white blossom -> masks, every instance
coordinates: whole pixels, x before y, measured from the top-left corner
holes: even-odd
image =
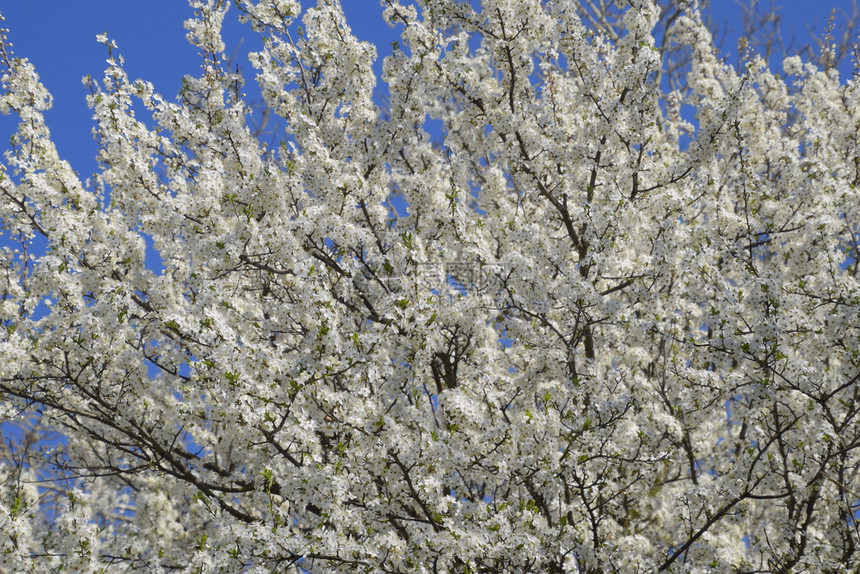
[[[479,7],[455,0],[383,1],[382,15],[402,37],[375,77],[376,47],[354,37],[338,2],[193,0],[186,28],[203,61],[201,74],[187,76],[175,102],[127,75],[116,43],[100,33],[109,56],[103,78],[88,80],[100,171],[88,184],[59,156],[43,117],[52,100],[29,61],[4,55],[0,112],[21,118],[0,170],[0,214],[5,235],[0,251],[0,412],[12,433],[0,447],[0,570],[14,572],[619,572],[852,571],[857,567],[860,434],[860,287],[857,270],[860,229],[860,100],[857,82],[793,56],[782,62],[789,83],[752,56],[739,71],[720,59],[698,12],[690,6],[661,34],[691,54],[683,86],[664,84],[668,54],[657,46],[660,7],[647,0],[626,2],[616,24],[596,25],[575,1],[484,0]],[[265,41],[250,57],[267,111],[280,121],[279,142],[249,127],[254,108],[235,87],[243,79],[226,69],[221,27],[230,5]],[[390,94],[383,106],[373,95],[383,83]],[[154,250],[161,268],[145,263]]]

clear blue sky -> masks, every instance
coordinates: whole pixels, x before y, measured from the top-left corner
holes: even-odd
[[[94,171],[95,143],[90,135],[92,126],[91,114],[85,103],[86,91],[81,82],[82,77],[89,74],[97,78],[101,76],[106,55],[105,48],[95,40],[95,35],[106,31],[118,43],[130,76],[152,81],[159,92],[172,99],[180,86],[182,74],[199,72],[199,60],[195,51],[186,41],[182,22],[192,14],[184,0],[0,0],[0,11],[5,17],[16,56],[30,58],[54,98],[54,108],[47,116],[61,154],[85,177]],[[390,52],[390,44],[397,36],[382,20],[378,0],[341,0],[355,34],[361,39],[375,42],[380,58]],[[822,32],[828,15],[833,8],[849,9],[850,0],[830,0],[815,2],[804,0],[782,0],[783,30],[788,38],[793,31],[799,40],[806,40],[809,25]],[[241,40],[243,53],[255,46],[251,29],[236,23],[236,10],[232,8],[227,18],[228,52]],[[733,0],[712,0],[715,19],[736,30],[740,29],[741,6]],[[15,127],[15,121],[0,116],[0,142],[7,142]],[[737,45],[735,34],[724,43],[728,50]],[[243,57],[242,62],[249,72],[251,68]],[[303,6],[311,5],[312,1],[304,0]]]

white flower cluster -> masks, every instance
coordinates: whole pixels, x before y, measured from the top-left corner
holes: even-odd
[[[238,0],[232,4],[265,41],[251,57],[267,109],[286,126],[277,150],[248,126],[249,110],[224,63],[221,27],[229,2],[196,0],[186,27],[204,62],[200,76],[187,76],[175,104],[127,76],[113,41],[100,34],[110,56],[103,80],[89,82],[101,173],[83,183],[55,149],[42,115],[52,101],[29,62],[4,55],[0,112],[21,118],[1,171],[0,413],[11,433],[0,446],[0,572],[623,572],[854,572],[858,566],[860,475],[860,88],[795,57],[784,61],[789,84],[755,58],[740,72],[718,59],[698,12],[686,8],[662,34],[691,54],[683,88],[664,89],[665,55],[653,40],[661,11],[651,0],[624,2],[613,34],[587,24],[574,0],[484,0],[479,8],[457,0],[383,1],[385,19],[403,32],[379,79],[372,72],[376,49],[353,36],[337,0],[321,0],[303,12],[296,0]],[[390,90],[383,107],[372,96],[379,80]],[[162,268],[145,265],[153,249]]]

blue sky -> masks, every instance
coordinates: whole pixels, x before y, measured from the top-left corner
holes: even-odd
[[[0,0],[0,12],[4,15],[15,55],[30,59],[54,97],[54,109],[48,113],[47,118],[62,156],[85,178],[96,169],[94,159],[96,147],[91,135],[91,113],[85,102],[86,91],[81,82],[84,75],[101,76],[106,55],[105,48],[94,39],[97,34],[107,32],[118,44],[130,76],[151,81],[162,94],[171,98],[180,89],[182,74],[199,72],[199,60],[195,50],[186,41],[182,22],[192,14],[184,0]],[[397,35],[381,20],[381,9],[377,0],[340,0],[356,35],[377,45],[380,56],[390,53],[390,45]],[[783,35],[790,37],[793,31],[799,40],[806,40],[808,26],[822,32],[827,18],[833,8],[849,9],[850,0],[811,2],[804,0],[782,0]],[[727,23],[730,30],[734,30],[725,43],[727,50],[735,47],[742,9],[734,0],[712,0],[715,20]],[[228,53],[241,41],[241,54],[256,47],[252,31],[236,22],[236,12],[234,8],[227,17]],[[14,119],[0,117],[0,141],[7,142],[17,125]],[[241,62],[249,72],[247,61],[241,56]]]

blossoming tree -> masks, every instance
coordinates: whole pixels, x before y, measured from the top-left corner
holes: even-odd
[[[231,7],[265,39],[252,61],[267,109],[283,119],[284,135],[274,147],[253,134],[240,77],[225,69],[220,28],[228,6],[223,0],[194,0],[188,35],[203,55],[203,74],[187,78],[176,102],[163,98],[145,81],[128,79],[113,41],[100,37],[111,56],[103,80],[90,83],[101,171],[86,185],[57,153],[42,117],[51,100],[30,63],[4,49],[0,111],[21,117],[0,177],[0,215],[3,224],[0,365],[0,416],[27,431],[15,445],[8,438],[0,474],[0,570],[7,572],[800,572],[846,572],[858,567],[860,476],[860,86],[796,57],[785,60],[783,77],[751,55],[739,71],[721,62],[695,8],[680,9],[654,42],[660,10],[649,0],[628,0],[611,29],[592,26],[575,0],[483,0],[481,9],[459,0],[383,0],[384,16],[403,36],[383,67],[390,98],[384,114],[374,99],[373,46],[355,39],[336,0],[320,0],[302,13],[297,0],[236,0]],[[661,81],[670,53],[690,56],[680,88]],[[148,241],[161,258],[160,269],[145,264]],[[427,134],[428,118],[442,125],[441,134]]]

